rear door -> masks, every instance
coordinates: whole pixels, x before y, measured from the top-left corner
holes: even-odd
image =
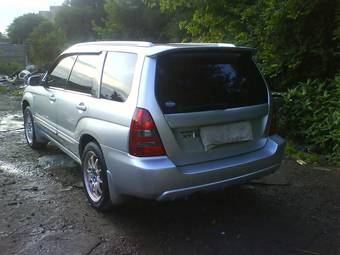
[[[155,96],[163,117],[156,118],[162,128],[159,132],[168,155],[177,165],[184,165],[203,162],[231,157],[259,149],[265,145],[266,141],[265,132],[268,116],[268,91],[265,83],[253,60],[250,52],[214,49],[194,50],[171,52],[157,56],[155,71]],[[167,125],[161,125],[162,120]]]

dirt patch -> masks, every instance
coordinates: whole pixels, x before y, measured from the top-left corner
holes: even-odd
[[[2,254],[316,254],[339,255],[340,248],[340,171],[336,169],[311,166],[301,166],[290,160],[285,160],[280,170],[279,177],[272,177],[250,184],[211,193],[194,195],[187,200],[179,200],[172,202],[158,202],[133,199],[126,205],[106,214],[99,213],[89,206],[82,187],[80,171],[78,165],[54,164],[54,159],[69,162],[67,156],[53,146],[44,151],[34,151],[26,145],[21,127],[22,123],[21,114],[18,102],[10,103],[8,97],[0,97],[0,123],[8,123],[1,125],[0,143],[0,249]],[[50,164],[40,164],[51,159]]]

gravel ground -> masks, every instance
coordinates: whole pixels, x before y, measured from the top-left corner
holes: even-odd
[[[340,170],[327,167],[301,166],[286,158],[279,172],[273,176],[245,185],[211,193],[194,195],[187,200],[179,200],[171,202],[158,202],[133,199],[126,205],[104,214],[96,212],[87,202],[81,182],[79,167],[53,145],[44,151],[34,151],[25,144],[22,127],[22,119],[18,100],[0,94],[0,254],[311,254],[340,255]]]

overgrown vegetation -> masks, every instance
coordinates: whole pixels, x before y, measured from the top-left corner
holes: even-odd
[[[26,40],[35,27],[45,20],[46,19],[41,16],[36,14],[28,13],[30,14],[25,14],[16,18],[10,25],[7,30],[7,32],[11,42],[17,44],[21,44],[25,43]]]
[[[52,23],[48,21],[44,21],[35,28],[33,30],[29,36],[26,41],[27,46],[29,55],[32,62],[41,66],[45,65],[54,60],[58,56],[60,52],[63,48],[66,41],[64,32],[59,28]]]
[[[188,32],[185,41],[220,42],[231,42],[241,45],[253,47],[258,50],[257,60],[275,90],[284,91],[288,88],[295,87],[297,83],[309,79],[322,79],[333,78],[339,65],[339,61],[336,61],[336,53],[339,42],[335,36],[340,27],[336,24],[336,15],[339,15],[339,5],[337,1],[312,0],[260,0],[254,1],[244,0],[230,1],[226,0],[214,1],[179,0],[161,0],[161,7],[166,12],[177,12],[184,9],[192,13],[180,22],[180,27]]]
[[[102,20],[105,15],[104,10],[104,0],[66,0],[63,5],[63,7],[56,17],[55,21],[56,25],[60,27],[65,33],[67,40],[68,44],[93,40],[97,39],[97,34],[93,28],[93,24],[100,26],[103,24]]]
[[[294,88],[288,90],[283,96],[279,113],[279,125],[283,133],[298,143],[305,145],[308,152],[314,152],[326,155],[329,160],[336,162],[340,162],[340,75],[338,75],[331,82],[316,80],[308,80],[305,82],[301,82]]]
[[[102,26],[96,26],[95,29],[99,37],[105,39],[134,40],[152,41],[161,42],[166,42],[170,40],[173,35],[171,33],[171,26],[175,25],[177,30],[179,30],[178,25],[174,24],[174,19],[168,13],[161,13],[158,3],[151,4],[147,1],[141,1],[107,0],[105,3],[104,8],[106,12],[106,16],[103,20]]]
[[[23,67],[19,63],[15,62],[11,62],[1,61],[0,59],[0,74],[5,75],[10,75],[17,71],[22,69]]]
[[[330,160],[340,163],[339,140],[340,121],[339,80],[340,14],[339,1],[311,0],[240,0],[232,1],[226,0],[212,1],[178,0],[66,0],[63,8],[56,18],[56,24],[45,30],[36,31],[34,36],[22,35],[22,29],[14,29],[23,26],[22,17],[15,20],[9,29],[9,35],[14,42],[28,41],[31,57],[40,63],[51,61],[58,50],[69,44],[80,41],[101,39],[110,40],[149,40],[155,42],[179,41],[188,42],[230,42],[240,45],[253,47],[258,50],[256,58],[272,89],[283,93],[279,118],[282,134],[296,143],[304,144],[308,152],[324,154]],[[27,22],[38,22],[36,18],[25,16]],[[26,32],[32,33],[33,26],[27,26]],[[12,31],[19,31],[18,35]]]
[[[21,89],[14,89],[16,90],[12,90],[9,92],[11,96],[18,97],[22,98],[23,94],[23,90]]]
[[[0,86],[0,94],[5,93],[7,92],[7,88],[5,87]]]

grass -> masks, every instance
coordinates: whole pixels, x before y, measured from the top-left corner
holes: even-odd
[[[23,96],[23,90],[21,89],[10,89],[6,87],[2,86],[0,86],[0,94],[3,94],[8,93],[10,96],[21,97]]]
[[[15,90],[11,90],[10,93],[11,96],[20,97],[24,96],[23,95],[23,90],[19,89]]]
[[[314,153],[310,153],[299,150],[296,149],[296,145],[291,141],[287,141],[287,144],[285,150],[286,155],[296,160],[299,164],[303,165],[308,164],[316,164],[320,163],[321,157],[320,159],[320,155]]]
[[[5,93],[9,90],[5,87],[0,86],[0,93]]]

